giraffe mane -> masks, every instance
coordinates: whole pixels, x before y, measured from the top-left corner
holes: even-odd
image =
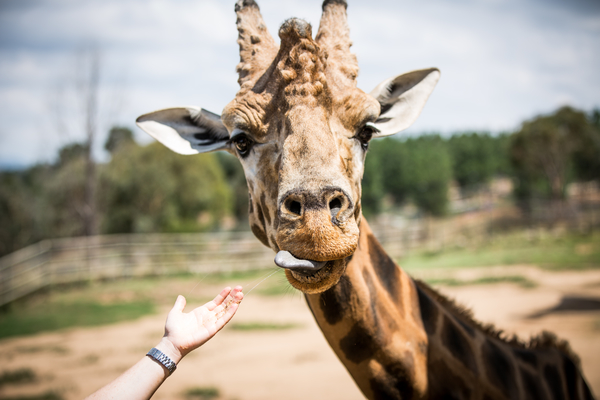
[[[454,300],[442,294],[421,280],[413,279],[417,286],[445,309],[462,322],[492,338],[503,342],[513,347],[530,350],[542,350],[555,349],[569,358],[580,368],[581,364],[579,356],[573,351],[568,341],[557,337],[555,334],[544,330],[540,334],[531,337],[529,341],[524,341],[515,334],[510,335],[500,329],[497,329],[493,323],[484,324],[476,320],[471,309],[459,304]]]

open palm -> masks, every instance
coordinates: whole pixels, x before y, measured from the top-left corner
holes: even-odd
[[[233,289],[228,287],[223,289],[213,300],[187,313],[183,312],[186,304],[186,300],[182,295],[178,296],[174,306],[167,316],[165,327],[165,338],[169,340],[175,348],[180,351],[182,357],[203,344],[213,337],[232,318],[236,311],[240,302],[243,298],[242,287],[238,286]]]

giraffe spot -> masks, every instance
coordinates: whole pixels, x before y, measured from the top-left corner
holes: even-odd
[[[377,377],[378,378],[371,378],[369,381],[370,387],[373,393],[373,399],[378,400],[399,399],[401,398],[395,389],[387,383],[386,379]]]
[[[357,220],[358,220],[361,213],[361,205],[362,204],[358,203],[355,208],[354,214],[354,218]]]
[[[546,396],[543,395],[543,389],[541,386],[539,378],[532,373],[521,368],[519,370],[522,378],[524,393],[527,400],[535,400],[542,399]]]
[[[469,335],[470,336],[474,338],[475,336],[475,331],[473,328],[460,318],[457,318],[456,320]]]
[[[501,348],[489,339],[483,343],[482,348],[483,363],[486,367],[486,374],[491,383],[499,389],[510,399],[518,398],[518,389],[516,385],[515,374],[515,367],[511,361]]]
[[[347,359],[352,362],[357,364],[370,358],[372,358],[377,348],[376,344],[373,338],[375,334],[359,323],[358,323],[353,326],[345,337],[340,340],[340,347]]]
[[[278,249],[279,249],[278,245],[277,244],[276,239],[274,235],[272,235],[268,238],[270,239],[270,243]]]
[[[257,203],[256,206],[256,216],[264,232],[266,229],[265,220],[262,209],[261,204]]]
[[[544,367],[543,374],[550,391],[552,398],[556,400],[563,399],[565,398],[563,390],[563,386],[561,381],[561,377],[557,367],[553,365],[547,365]]]
[[[538,360],[536,354],[532,351],[525,349],[521,349],[517,348],[513,350],[513,351],[516,357],[524,362],[529,364],[534,367],[538,367]]]
[[[414,369],[414,362],[411,355],[406,354],[402,362],[396,362],[386,366],[386,371],[394,382],[393,386],[399,393],[401,399],[409,399],[413,398],[414,389],[411,383],[412,380],[410,371]]]
[[[366,284],[369,291],[370,304],[371,314],[371,326],[378,326],[379,322],[379,319],[377,307],[377,293],[371,274],[369,270],[365,269],[362,274]]]
[[[399,268],[385,252],[373,234],[368,236],[370,258],[373,268],[382,284],[394,300],[398,294],[398,286],[400,278]]]
[[[265,194],[264,192],[263,192],[260,197],[260,201],[261,209],[263,212],[265,218],[268,225],[271,225],[271,218],[269,209],[266,207]]]
[[[374,275],[368,268],[361,271],[369,293],[369,308],[372,314],[363,316],[367,322],[374,330],[377,336],[377,340],[382,343],[387,343],[390,338],[390,332],[396,331],[399,329],[398,322],[395,316],[391,314],[391,310],[381,306],[378,297],[379,294],[375,285]]]
[[[252,214],[254,212],[254,208],[252,198],[250,194],[249,195],[249,204],[248,208],[249,214]]]
[[[414,389],[411,380],[411,376],[406,366],[400,362],[395,362],[385,366],[385,373],[381,374],[370,379],[369,382],[374,395],[374,399],[378,400],[393,399],[412,399],[414,395]]]
[[[252,224],[251,226],[251,230],[257,239],[266,246],[269,247],[269,242],[267,236],[263,230],[257,225],[256,224]]]
[[[567,390],[569,399],[578,399],[577,393],[577,389],[578,373],[577,368],[569,357],[563,355],[563,361]]]
[[[417,285],[416,285],[419,302],[419,306],[422,320],[427,334],[432,336],[435,332],[437,323],[438,311],[436,304],[434,304],[430,297]]]
[[[279,154],[275,162],[275,167],[274,169],[277,173],[277,177],[278,177],[282,162],[282,152],[279,152]],[[277,146],[276,150],[279,150]],[[282,126],[280,120],[280,125]],[[280,130],[281,132],[281,129]]]
[[[477,364],[471,347],[468,340],[462,332],[451,319],[444,315],[444,322],[441,334],[442,343],[447,347],[454,357],[460,361],[464,365],[473,372],[477,374]]]
[[[428,372],[428,380],[429,384],[428,391],[428,398],[432,400],[447,400],[463,400],[470,399],[471,395],[471,390],[464,380],[460,377],[442,361],[437,361],[430,364]]]
[[[321,310],[327,322],[332,326],[342,320],[345,311],[350,300],[351,292],[352,290],[350,281],[346,275],[342,275],[337,285],[335,285],[321,294],[320,301]]]

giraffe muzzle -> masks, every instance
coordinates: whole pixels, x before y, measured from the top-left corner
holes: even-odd
[[[341,188],[329,187],[316,192],[305,190],[296,190],[286,193],[279,202],[279,225],[277,230],[276,241],[279,249],[289,253],[279,257],[280,264],[276,260],[276,264],[284,268],[292,269],[317,271],[324,267],[324,262],[344,259],[355,251],[358,241],[358,226],[353,217],[354,206],[350,197]]]

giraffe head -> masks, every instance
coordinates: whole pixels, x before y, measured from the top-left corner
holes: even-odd
[[[361,180],[370,139],[396,133],[410,126],[418,116],[439,78],[439,71],[435,68],[410,72],[385,80],[368,94],[356,87],[358,68],[356,57],[351,53],[345,0],[325,0],[319,29],[314,40],[311,25],[302,20],[293,18],[284,22],[279,31],[280,43],[279,47],[266,28],[258,6],[253,0],[239,0],[235,6],[239,36],[240,62],[237,67],[240,90],[219,116],[197,107],[171,108],[144,115],[137,119],[137,125],[175,152],[189,154],[220,150],[228,151],[238,158],[244,169],[249,191],[249,218],[252,231],[261,242],[278,253],[275,262],[286,270],[286,275],[292,286],[306,293],[320,293],[337,283],[357,246],[361,216]]]

